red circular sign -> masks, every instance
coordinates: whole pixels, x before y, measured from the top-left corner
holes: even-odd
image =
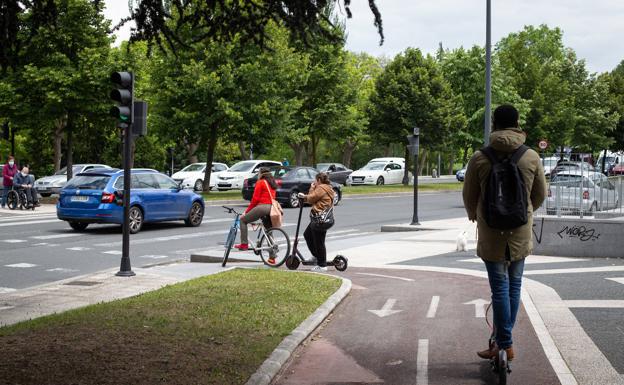
[[[545,140],[540,140],[538,144],[539,148],[543,150],[547,148],[548,146],[548,142]]]

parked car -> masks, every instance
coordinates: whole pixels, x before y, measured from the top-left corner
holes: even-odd
[[[318,170],[310,167],[286,166],[270,167],[270,169],[278,186],[276,193],[278,202],[287,207],[299,207],[299,202],[297,195],[299,192],[308,193],[311,183],[315,181],[316,176],[319,172]],[[258,177],[259,176],[255,175],[245,180],[242,192],[243,198],[249,201],[251,200]],[[342,196],[341,184],[330,182],[335,193],[334,201],[334,205],[338,205]]]
[[[43,177],[35,181],[35,186],[40,195],[47,198],[53,194],[58,194],[67,182],[67,167],[64,167],[52,175]],[[72,168],[72,175],[74,176],[80,173],[96,168],[111,168],[110,166],[102,164],[74,164]]]
[[[577,170],[583,173],[588,173],[594,171],[594,167],[590,164],[586,162],[564,161],[559,162],[555,168],[551,170],[550,175],[551,179],[558,173],[562,171],[573,171]]]
[[[348,177],[353,171],[342,164],[338,163],[319,163],[316,165],[316,169],[321,172],[327,172],[330,181],[344,185],[346,185],[346,181]]]
[[[573,170],[569,171],[560,171],[551,179],[548,191],[548,196],[546,202],[547,214],[555,214],[558,206],[561,212],[572,212],[577,213],[581,211],[590,215],[597,211],[607,210],[619,207],[618,194],[615,186],[606,176],[599,172],[583,172],[579,170]]]
[[[542,159],[542,163],[544,170],[545,175],[548,179],[551,175],[552,170],[556,168],[557,165],[561,158],[554,156],[551,157],[546,157]]]
[[[456,179],[461,182],[463,182],[465,178],[466,168],[466,167],[463,168],[457,171],[456,175]]]
[[[61,191],[57,206],[57,217],[62,220],[67,221],[72,228],[78,231],[85,230],[90,223],[108,223],[123,224],[123,209],[122,202],[124,182],[123,170],[107,168],[99,168],[86,171],[78,174],[67,183]],[[157,171],[136,169],[132,171],[131,178],[130,211],[129,216],[130,232],[134,234],[140,231],[144,223],[153,222],[183,220],[187,226],[199,226],[202,221],[205,207],[202,197],[190,190],[181,189],[173,179]]]
[[[172,178],[184,188],[191,188],[197,191],[201,191],[206,168],[206,162],[201,163],[192,163],[181,170],[173,174]],[[211,190],[216,188],[217,182],[217,176],[222,172],[228,170],[228,166],[223,163],[217,163],[213,162],[212,167],[209,186]]]
[[[373,185],[396,184],[402,183],[404,174],[405,162],[403,158],[376,158],[378,159],[373,159],[363,167],[351,173],[346,181],[348,185],[360,185],[369,184]]]
[[[624,175],[624,162],[617,164],[616,163],[610,171],[610,175]]]
[[[605,157],[604,151],[601,151],[598,159],[596,164],[596,168],[601,171],[603,167],[603,160],[604,162],[604,173],[607,175],[614,175],[613,170],[616,166],[621,164],[624,160],[624,153],[620,152],[613,152],[607,151]]]
[[[269,160],[248,160],[246,161],[242,161],[235,164],[228,170],[221,173],[217,178],[217,190],[221,191],[225,190],[242,189],[244,180],[253,176],[258,172],[261,167],[269,167],[282,165],[278,162]]]

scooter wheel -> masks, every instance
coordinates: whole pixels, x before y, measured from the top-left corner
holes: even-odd
[[[346,270],[348,266],[348,262],[347,258],[341,255],[337,255],[333,260],[333,264],[336,269],[336,270],[341,271],[341,272]]]
[[[295,270],[299,267],[300,263],[299,259],[294,257],[289,256],[286,260],[285,262],[286,266],[289,270]]]

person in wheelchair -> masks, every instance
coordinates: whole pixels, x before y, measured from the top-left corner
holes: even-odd
[[[34,186],[34,177],[31,175],[29,175],[29,169],[27,165],[25,165],[20,172],[17,173],[14,178],[14,186],[21,190],[25,193],[27,201],[27,206],[33,207],[37,207],[40,205],[38,201],[38,194],[36,189]]]

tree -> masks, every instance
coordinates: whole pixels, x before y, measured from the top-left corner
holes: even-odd
[[[414,127],[420,127],[422,147],[431,150],[440,150],[444,148],[455,131],[465,125],[465,119],[458,99],[453,93],[449,83],[444,79],[435,59],[430,56],[423,56],[420,50],[409,48],[403,53],[396,56],[393,61],[386,66],[376,82],[372,100],[370,133],[380,144],[401,143],[407,144],[406,136],[412,133]],[[405,150],[407,159],[409,154]],[[403,183],[407,183],[406,177]]]
[[[610,110],[614,116],[616,113],[619,117],[616,127],[609,135],[615,141],[615,147],[619,150],[624,150],[624,60],[611,72],[600,77],[608,86],[608,102]]]

